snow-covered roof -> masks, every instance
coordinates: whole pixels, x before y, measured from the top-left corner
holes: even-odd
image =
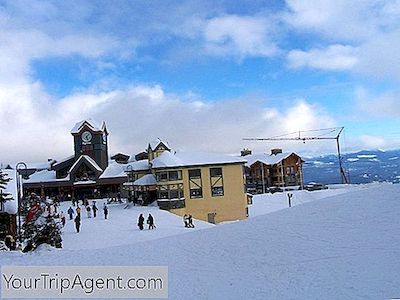
[[[65,158],[58,161],[56,161],[56,163],[52,166],[56,166],[69,160],[75,157],[75,155],[71,155],[71,156]]]
[[[107,167],[99,178],[108,178],[123,177],[127,177],[127,175],[125,172],[126,165],[124,164],[120,164],[114,161],[113,161],[109,163],[108,167]]]
[[[69,175],[64,178],[58,179],[56,177],[56,171],[50,170],[52,171],[47,170],[43,170],[30,175],[29,179],[25,179],[24,178],[23,183],[39,183],[44,182],[63,181],[69,181],[70,179]]]
[[[86,125],[92,130],[96,132],[99,131],[104,131],[102,130],[106,129],[106,125],[104,121],[100,124],[95,121],[94,121],[91,119],[86,119],[88,120],[83,120],[75,124],[73,128],[71,129],[71,133],[74,134],[79,133],[83,126]]]
[[[18,207],[17,192],[17,183],[16,172],[15,170],[7,169],[2,169],[3,173],[6,174],[7,177],[11,179],[6,185],[6,187],[4,191],[6,193],[10,193],[13,199],[5,202],[4,211],[7,213],[12,214],[16,214],[18,210],[17,207]]]
[[[141,186],[156,185],[157,182],[156,179],[155,175],[151,174],[147,174],[133,182],[135,183],[132,184],[136,186]]]
[[[254,164],[254,163],[258,161],[263,163],[267,165],[273,165],[278,163],[287,158],[291,155],[294,154],[298,156],[296,153],[292,152],[288,152],[284,153],[279,153],[275,155],[271,154],[262,153],[258,153],[250,155],[244,156],[247,161],[246,166],[250,166]]]
[[[189,166],[206,165],[226,164],[241,163],[245,163],[247,160],[242,157],[238,157],[212,153],[192,152],[178,152],[173,154],[165,150],[159,157],[155,158],[152,162],[152,167],[156,169],[158,168],[177,167]]]
[[[131,162],[125,165],[124,166],[125,171],[143,171],[151,169],[149,163],[147,159],[144,159],[142,160]]]
[[[168,143],[164,141],[159,138],[157,138],[157,139],[149,143],[149,145],[150,149],[154,151],[161,143],[169,150],[171,150],[171,149]]]
[[[55,162],[55,160],[51,160],[46,162],[32,163],[26,163],[27,167],[27,169],[31,169],[40,170],[50,169],[51,168],[51,164]],[[20,166],[19,169],[24,169],[24,166]]]
[[[71,172],[82,160],[86,160],[86,162],[87,162],[98,171],[100,172],[104,172],[103,171],[98,165],[90,156],[86,155],[81,155],[78,160],[76,160],[74,164],[71,167],[68,172],[68,173],[72,173]]]

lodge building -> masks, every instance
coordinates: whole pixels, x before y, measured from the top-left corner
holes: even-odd
[[[302,167],[304,160],[297,154],[293,152],[284,153],[281,149],[272,149],[270,154],[264,153],[252,154],[252,151],[248,149],[242,149],[241,154],[247,161],[245,165],[246,185],[248,192],[255,193],[264,193],[273,188],[281,188],[293,186],[303,187],[303,176]]]
[[[122,165],[114,161],[109,162],[108,155],[108,132],[104,121],[100,126],[89,120],[85,120],[76,124],[71,131],[74,141],[74,154],[71,156],[59,161],[52,161],[48,169],[37,171],[24,180],[23,185],[25,193],[34,192],[38,194],[43,194],[47,196],[74,197],[81,199],[85,196],[89,198],[110,196],[121,191],[122,184],[127,180],[127,176],[124,171]],[[24,168],[19,170],[25,178]]]
[[[78,199],[111,197],[120,194],[139,204],[146,205],[154,202],[158,204],[159,208],[167,210],[178,215],[191,214],[194,218],[214,223],[244,219],[248,216],[247,199],[245,188],[244,165],[247,161],[242,157],[236,157],[217,154],[203,153],[173,152],[169,144],[159,139],[148,144],[147,150],[136,155],[132,162],[129,155],[119,153],[108,159],[108,133],[105,122],[98,126],[92,120],[86,120],[76,124],[71,131],[74,141],[74,154],[60,161],[49,161],[49,168],[29,174],[24,174],[23,186],[25,194],[32,192],[49,196],[60,196],[63,200],[73,196]]]

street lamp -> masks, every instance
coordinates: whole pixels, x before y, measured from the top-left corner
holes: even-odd
[[[15,168],[17,175],[16,173],[17,183],[17,195],[18,215],[18,228],[19,242],[23,241],[22,240],[21,231],[21,200],[23,196],[23,189],[21,179],[22,176],[21,175],[19,172],[19,168],[20,166],[24,166],[25,171],[25,175],[27,175],[27,167],[26,163],[22,162],[18,162],[20,163],[17,163]]]

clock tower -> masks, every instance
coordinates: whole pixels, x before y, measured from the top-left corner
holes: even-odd
[[[74,145],[75,161],[79,159],[79,156],[86,155],[93,159],[97,164],[103,171],[107,168],[108,164],[108,133],[104,120],[100,126],[91,120],[84,120],[76,124],[71,131],[74,138]]]

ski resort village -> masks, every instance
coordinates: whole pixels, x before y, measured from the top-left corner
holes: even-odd
[[[198,299],[224,298],[287,299],[297,298],[388,299],[398,294],[400,241],[397,236],[400,225],[398,217],[400,186],[392,183],[348,184],[304,184],[302,165],[306,161],[295,153],[285,153],[280,149],[273,149],[268,153],[255,153],[245,148],[235,156],[210,153],[175,151],[168,142],[159,138],[144,145],[145,151],[131,155],[120,153],[110,155],[108,151],[109,133],[105,122],[97,123],[89,119],[76,123],[71,131],[73,155],[60,160],[52,159],[42,163],[19,163],[1,170],[1,249],[0,264],[6,265],[164,265],[169,267],[169,298],[183,299],[189,294]]]
[[[187,0],[183,1],[141,0],[0,0],[0,299],[45,299],[310,300],[400,300],[400,0],[313,1],[301,0]]]

